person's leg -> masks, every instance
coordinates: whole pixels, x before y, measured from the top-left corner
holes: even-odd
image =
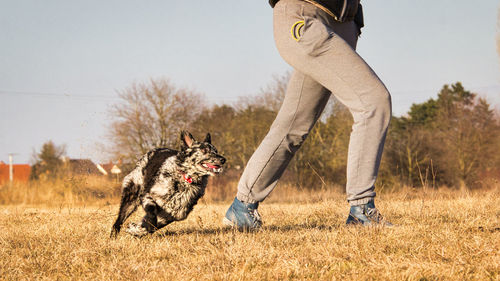
[[[355,51],[354,39],[357,35],[357,28],[354,22],[339,23],[334,21],[320,10],[304,1],[294,0],[282,0],[274,7],[275,27],[275,38],[278,49],[283,58],[296,69],[315,80],[332,92],[335,97],[347,107],[353,115],[354,123],[349,145],[346,188],[348,201],[352,205],[365,204],[375,198],[374,185],[377,175],[387,130],[391,116],[391,104],[390,95],[386,88],[374,72]]]
[[[269,131],[257,149],[249,160],[239,181],[237,197],[240,201],[248,203],[255,203],[263,201],[274,188],[290,161],[305,139],[317,120],[320,116],[330,96],[330,92],[318,83],[309,77],[297,71],[294,71],[288,83],[285,97],[282,105]]]
[[[295,70],[289,81],[283,103],[268,133],[248,162],[239,182],[237,196],[226,213],[223,224],[236,227],[240,230],[250,230],[259,228],[261,224],[260,216],[257,210],[259,202],[263,201],[274,188],[295,153],[300,147],[322,112],[330,96],[330,92],[314,80]]]

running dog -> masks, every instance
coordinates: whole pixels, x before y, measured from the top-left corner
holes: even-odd
[[[211,144],[211,137],[208,133],[203,142],[197,142],[189,132],[183,131],[181,135],[181,147],[179,151],[166,148],[157,148],[147,153],[140,159],[132,172],[125,177],[122,186],[122,196],[118,216],[112,228],[111,237],[116,238],[124,222],[137,208],[140,203],[146,214],[139,223],[131,223],[125,231],[130,234],[139,237],[152,233],[174,221],[184,220],[204,194],[208,180],[208,176],[213,176],[221,172],[226,159],[218,153],[216,148]]]

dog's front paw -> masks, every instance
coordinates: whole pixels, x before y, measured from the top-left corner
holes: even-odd
[[[142,227],[142,226],[135,223],[130,223],[125,231],[127,233],[135,237],[137,237],[139,238],[144,236],[148,234],[149,233],[146,228]]]

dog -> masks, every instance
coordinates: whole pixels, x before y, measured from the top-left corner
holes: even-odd
[[[121,201],[118,216],[112,227],[111,238],[115,238],[119,233],[123,223],[137,208],[140,203],[146,214],[139,223],[131,223],[125,231],[133,236],[140,237],[154,232],[175,221],[184,220],[193,209],[200,198],[204,195],[209,176],[213,176],[222,172],[223,166],[226,160],[211,143],[211,137],[209,133],[203,142],[196,141],[188,131],[182,131],[180,136],[181,140],[181,146],[179,151],[167,148],[157,148],[147,153],[137,162],[136,167],[123,179]]]

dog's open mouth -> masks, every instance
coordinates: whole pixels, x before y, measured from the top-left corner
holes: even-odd
[[[218,165],[206,163],[204,163],[203,162],[202,167],[211,172],[216,173],[220,173],[222,171],[222,167]]]

